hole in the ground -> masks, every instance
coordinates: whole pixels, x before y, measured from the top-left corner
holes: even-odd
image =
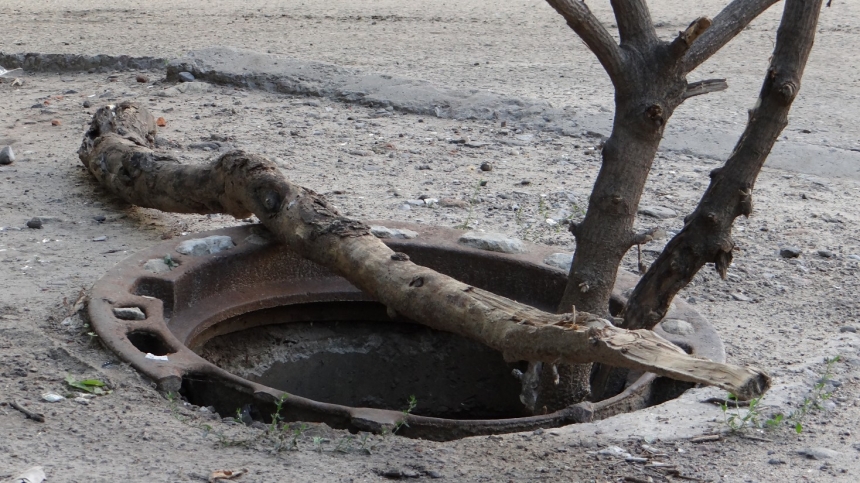
[[[512,375],[512,369],[526,370],[525,363],[507,364],[500,353],[464,337],[401,321],[395,322],[388,318],[382,305],[376,303],[354,302],[279,307],[247,314],[222,322],[235,328],[253,327],[212,338],[197,350],[202,357],[230,372],[258,383],[317,401],[347,406],[399,410],[407,408],[409,397],[414,395],[418,403],[412,414],[453,419],[495,419],[527,416],[519,397],[521,385]],[[203,333],[198,341],[208,336]]]
[[[626,303],[626,299],[620,296],[614,294],[610,297],[609,306],[609,311],[612,316],[615,317],[619,316],[623,309]]]
[[[163,309],[163,316],[166,321],[170,320],[172,316],[174,304],[174,284],[170,281],[157,278],[147,277],[143,277],[137,280],[132,290],[131,294],[156,298],[162,301]]]
[[[274,405],[262,407],[260,401],[254,399],[252,394],[242,388],[223,380],[204,374],[191,373],[183,377],[179,392],[189,403],[200,406],[214,407],[217,413],[223,417],[234,416],[245,408],[254,420],[264,420],[274,412]]]
[[[142,331],[133,331],[127,334],[127,338],[132,344],[136,348],[143,353],[150,353],[157,356],[163,356],[176,352],[163,339],[160,335],[149,331]]]
[[[696,387],[695,383],[679,381],[663,377],[659,377],[652,383],[652,396],[649,405],[657,405],[679,397],[686,391],[691,388]]]
[[[673,345],[674,344],[683,350],[688,354],[693,354],[693,347],[689,344],[684,342],[678,341],[673,341]]]

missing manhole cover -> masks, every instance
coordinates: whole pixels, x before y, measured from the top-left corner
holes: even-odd
[[[213,407],[225,417],[246,406],[252,417],[268,421],[276,401],[286,393],[281,415],[287,421],[315,421],[353,430],[382,431],[402,420],[411,395],[418,401],[398,434],[443,440],[475,435],[528,430],[604,418],[665,401],[690,386],[645,374],[630,382],[621,394],[606,400],[574,406],[551,414],[527,416],[519,400],[519,384],[510,371],[524,368],[524,362],[508,363],[497,352],[456,335],[435,331],[400,318],[392,320],[383,307],[340,277],[276,244],[258,242],[266,237],[262,228],[243,226],[196,235],[192,238],[229,236],[237,246],[227,251],[195,257],[175,253],[176,240],[160,244],[121,263],[94,287],[90,309],[93,325],[107,346],[157,382],[163,391],[177,391],[194,404]],[[506,254],[478,250],[457,244],[460,231],[387,222],[420,233],[415,239],[387,239],[390,246],[415,261],[467,283],[551,312],[566,284],[566,273],[541,263],[553,250],[528,243],[526,253]],[[693,333],[661,335],[700,357],[724,361],[724,348],[712,327],[691,307],[677,301],[669,317],[687,322]],[[146,260],[163,256],[174,252],[177,265],[169,271],[155,274],[143,268]],[[142,321],[117,319],[112,309],[134,306],[147,315]],[[637,279],[628,273],[619,277],[618,289],[630,287]]]

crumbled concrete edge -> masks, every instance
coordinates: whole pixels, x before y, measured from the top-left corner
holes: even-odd
[[[178,81],[179,72],[190,72],[197,79],[212,83],[293,95],[328,98],[338,101],[374,107],[389,108],[406,113],[452,119],[510,120],[531,128],[558,131],[564,134],[577,135],[581,133],[572,110],[557,109],[545,101],[504,96],[483,90],[448,89],[436,86],[426,81],[376,73],[366,73],[332,64],[310,61],[303,61],[283,56],[225,47],[214,47],[190,52],[181,58],[171,61],[167,67],[167,80]]]
[[[23,53],[11,54],[0,52],[0,65],[7,69],[20,68],[27,72],[101,72],[135,70],[164,70],[168,63],[168,59],[153,57],[136,57],[125,55],[112,55],[104,54],[90,55],[68,54]]]

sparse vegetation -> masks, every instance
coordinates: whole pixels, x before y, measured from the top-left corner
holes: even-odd
[[[812,411],[824,409],[823,402],[831,398],[832,394],[825,389],[832,377],[835,364],[842,359],[838,355],[832,358],[824,358],[825,369],[817,383],[811,389],[798,408],[787,415],[778,413],[765,420],[760,408],[761,398],[754,398],[746,403],[741,403],[733,394],[729,394],[726,401],[720,405],[726,425],[732,432],[741,432],[747,429],[764,429],[777,430],[787,424],[798,434],[802,433],[804,428],[803,424]]]

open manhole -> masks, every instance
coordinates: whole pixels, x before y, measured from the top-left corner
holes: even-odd
[[[551,427],[598,419],[658,404],[692,386],[646,374],[633,377],[622,392],[601,402],[583,403],[549,414],[529,417],[520,401],[520,382],[512,376],[513,369],[525,370],[526,362],[506,362],[497,351],[457,335],[433,330],[401,318],[391,319],[384,307],[340,277],[269,240],[262,226],[242,226],[204,233],[162,243],[121,263],[94,286],[89,308],[93,326],[106,345],[158,384],[161,390],[178,392],[194,405],[213,406],[222,416],[235,415],[238,408],[248,408],[252,417],[269,423],[277,401],[283,398],[281,416],[287,421],[315,421],[354,431],[382,431],[407,418],[397,434],[440,440]],[[413,230],[419,235],[411,239],[384,239],[393,249],[408,254],[412,260],[467,283],[551,312],[564,290],[566,272],[542,263],[553,252],[549,247],[525,244],[525,254],[505,254],[468,248],[456,242],[461,233],[456,230],[386,222],[387,227]],[[687,304],[676,301],[659,333],[692,354],[721,362],[725,359],[723,346],[712,326]],[[620,274],[615,297],[637,282],[633,274]],[[417,403],[406,415],[412,395]]]

